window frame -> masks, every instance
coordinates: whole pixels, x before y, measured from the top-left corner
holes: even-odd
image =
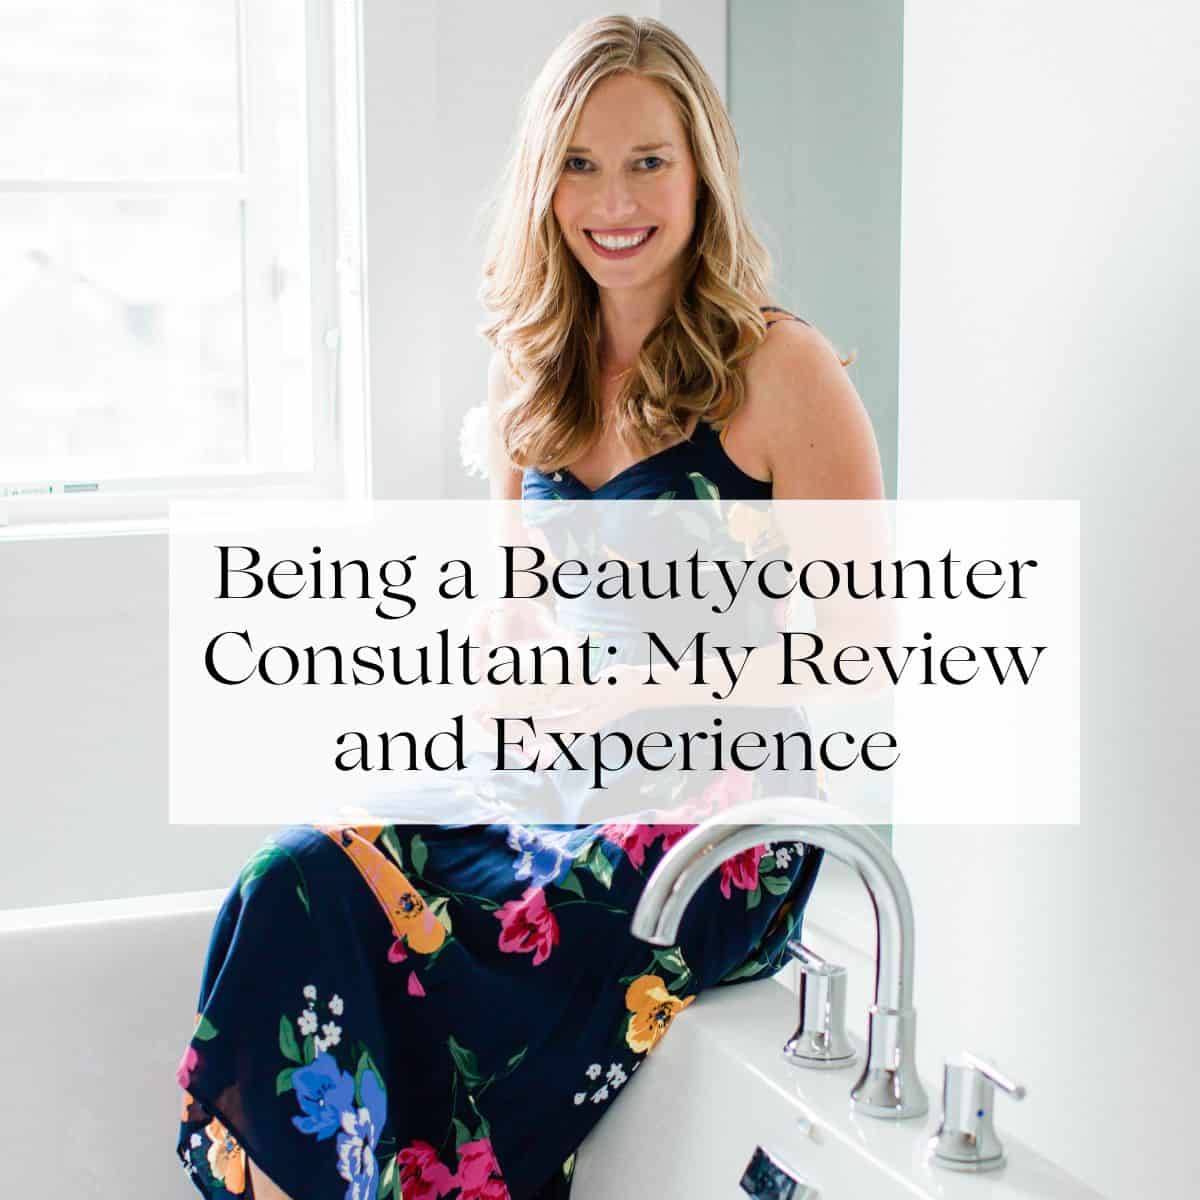
[[[227,499],[358,498],[368,495],[369,475],[365,325],[361,25],[360,0],[304,0],[306,58],[308,255],[311,469],[288,471],[241,465],[185,474],[165,474],[90,484],[83,481],[46,495],[50,480],[0,485],[0,540],[167,529],[171,500],[219,497]],[[239,172],[204,176],[133,176],[118,178],[0,178],[0,192],[161,194],[173,191],[236,196],[242,208],[241,266],[243,329],[250,323],[250,280],[265,270],[273,244],[252,234],[255,186],[270,186],[255,177],[255,117],[270,100],[252,63],[265,34],[255,29],[253,0],[236,0],[239,109]],[[244,355],[246,445],[249,457],[263,426],[281,416],[268,400],[271,388],[254,382],[261,375],[252,340],[246,337]]]

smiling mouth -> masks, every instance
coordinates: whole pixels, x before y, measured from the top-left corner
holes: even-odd
[[[656,232],[658,227],[644,227],[646,228],[603,232],[590,230],[583,230],[594,250],[606,257],[624,257],[636,252],[647,243]]]

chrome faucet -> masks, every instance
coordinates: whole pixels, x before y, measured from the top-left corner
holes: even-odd
[[[872,830],[830,804],[802,798],[775,798],[732,806],[694,828],[666,853],[645,886],[633,916],[631,930],[636,937],[656,945],[674,945],[685,909],[706,878],[733,855],[768,842],[794,840],[820,847],[855,870],[868,890],[876,916],[876,981],[874,1003],[869,1012],[866,1065],[850,1094],[855,1111],[885,1119],[912,1119],[927,1114],[929,1104],[915,1068],[915,1011],[912,1004],[913,982],[914,925],[910,893],[890,850]],[[851,824],[829,824],[830,818],[844,815]]]

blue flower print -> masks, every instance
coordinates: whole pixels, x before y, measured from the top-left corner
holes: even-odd
[[[310,1065],[297,1068],[292,1077],[292,1084],[298,1101],[305,1115],[291,1118],[295,1127],[305,1134],[315,1134],[318,1141],[326,1140],[340,1128],[342,1113],[354,1106],[354,1081],[351,1075],[340,1070],[334,1058],[326,1053],[321,1053]]]
[[[361,1088],[363,1105],[355,1111],[352,1105],[341,1114],[340,1128],[337,1139],[338,1174],[349,1183],[344,1200],[375,1200],[378,1186],[377,1161],[374,1152],[386,1114],[386,1103],[384,1089],[373,1071],[367,1070],[362,1077]]]
[[[517,880],[529,880],[532,887],[539,888],[562,881],[570,871],[574,863],[574,855],[581,842],[580,833],[586,838],[589,832],[586,828],[552,832],[532,829],[519,825],[509,824],[507,840],[509,847],[518,853],[513,868]]]

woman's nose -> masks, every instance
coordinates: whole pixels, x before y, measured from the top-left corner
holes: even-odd
[[[627,180],[620,177],[615,177],[601,183],[600,212],[604,219],[615,224],[632,214],[636,209],[636,204]]]

